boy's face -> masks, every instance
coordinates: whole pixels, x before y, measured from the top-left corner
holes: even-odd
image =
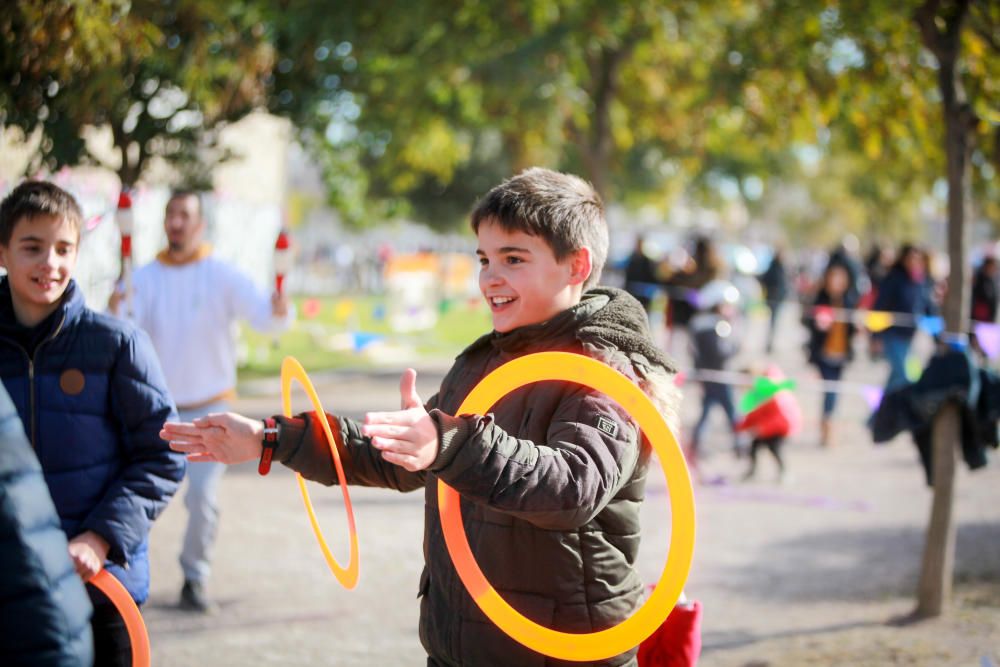
[[[486,221],[478,227],[478,255],[481,267],[479,279],[480,288],[491,311],[494,329],[502,333],[527,325],[542,323],[579,302],[583,283],[591,272],[590,250],[585,247],[558,263],[551,248],[544,239],[520,231],[508,232],[497,224]]]
[[[22,324],[33,325],[55,310],[67,287],[76,263],[79,235],[78,230],[64,217],[44,215],[31,218],[23,218],[15,224],[8,246],[0,245],[0,263],[7,270],[15,312]]]

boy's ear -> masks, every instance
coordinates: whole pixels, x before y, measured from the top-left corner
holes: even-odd
[[[592,257],[589,247],[583,246],[572,254],[570,258],[570,270],[571,268],[570,281],[570,285],[582,284],[588,279],[592,271]]]
[[[0,268],[7,269],[6,260],[6,256],[8,249],[8,247],[0,243]]]

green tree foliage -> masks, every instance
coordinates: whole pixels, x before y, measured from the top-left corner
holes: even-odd
[[[0,8],[0,30],[5,46],[0,62],[0,124],[21,128],[27,135],[39,129],[42,135],[40,156],[33,168],[103,162],[82,140],[85,127],[107,127],[111,130],[118,162],[105,165],[118,173],[124,187],[136,182],[154,155],[195,170],[187,173],[190,181],[204,175],[205,163],[220,127],[263,105],[273,60],[273,48],[264,37],[264,26],[254,3],[229,0],[78,0],[70,2],[18,0]]]

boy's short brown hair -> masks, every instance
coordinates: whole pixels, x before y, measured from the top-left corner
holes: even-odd
[[[16,224],[24,218],[31,219],[41,216],[54,216],[68,220],[79,235],[82,224],[83,215],[80,206],[72,195],[50,182],[29,180],[19,184],[0,204],[0,245],[8,246]]]
[[[574,252],[585,246],[591,250],[592,272],[583,285],[584,289],[594,286],[599,281],[608,251],[609,239],[603,204],[596,190],[581,178],[547,169],[534,167],[524,171],[493,188],[479,201],[471,215],[471,226],[475,233],[483,222],[494,222],[507,231],[518,231],[543,238],[552,249],[557,261],[561,261]]]

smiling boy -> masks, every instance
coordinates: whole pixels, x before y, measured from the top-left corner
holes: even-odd
[[[0,263],[8,273],[0,281],[0,376],[17,409],[27,435],[40,462],[63,529],[69,539],[69,553],[78,574],[86,581],[105,566],[121,581],[137,603],[145,602],[149,583],[147,536],[152,523],[176,489],[184,473],[184,459],[171,451],[157,434],[164,421],[176,414],[156,358],[146,336],[133,327],[88,309],[72,277],[78,254],[82,213],[73,197],[50,182],[28,181],[15,188],[0,204]],[[130,642],[121,617],[106,598],[92,590],[95,665],[131,665]]]
[[[425,488],[425,566],[420,583],[420,637],[431,665],[540,665],[557,663],[515,642],[486,619],[459,580],[444,543],[437,506],[437,479],[443,480],[463,495],[463,523],[476,560],[493,586],[515,609],[539,624],[565,632],[596,632],[621,623],[639,606],[644,586],[633,566],[639,545],[639,504],[643,496],[650,449],[640,438],[634,421],[611,399],[582,385],[552,381],[530,384],[500,399],[488,415],[455,415],[463,399],[486,374],[516,357],[543,351],[568,351],[597,358],[632,378],[673,421],[679,400],[670,378],[674,368],[650,339],[645,311],[633,297],[617,289],[595,288],[607,254],[608,234],[601,201],[590,185],[573,176],[538,168],[525,171],[490,190],[472,213],[471,222],[478,239],[479,287],[491,310],[494,329],[460,353],[437,393],[424,405],[414,390],[415,372],[408,368],[401,380],[402,411],[368,413],[363,424],[328,414],[349,484],[386,487],[404,491]],[[188,453],[190,459],[236,463],[261,457],[263,424],[230,413],[210,416],[193,424],[167,424],[163,434],[175,449]],[[309,478],[331,486],[338,480],[315,413],[288,419],[276,416],[279,437],[273,457]],[[593,664],[635,665],[635,650]]]

